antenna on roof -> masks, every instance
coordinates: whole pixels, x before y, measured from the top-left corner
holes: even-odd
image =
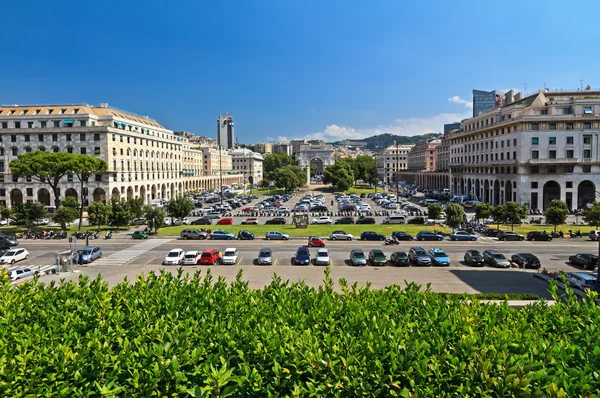
[[[583,91],[583,79],[580,79],[580,91]]]
[[[222,105],[223,113],[224,114],[226,114],[226,103],[224,100]]]
[[[527,93],[527,83],[525,83],[524,88],[524,94],[526,97]]]

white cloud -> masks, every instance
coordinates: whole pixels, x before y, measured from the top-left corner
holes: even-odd
[[[463,99],[458,96],[453,96],[447,99],[450,102],[461,104],[468,108],[473,109],[473,103],[474,102]]]
[[[290,140],[287,137],[283,136],[278,136],[276,141],[274,142],[286,142]]]
[[[266,136],[268,137],[265,137],[266,142],[272,142],[274,141],[274,137],[270,136]]]

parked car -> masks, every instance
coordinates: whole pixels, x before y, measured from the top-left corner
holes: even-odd
[[[314,261],[316,266],[317,265],[330,265],[330,258],[328,249],[324,248],[320,248],[317,252],[317,254]]]
[[[407,224],[424,225],[426,221],[425,222],[425,218],[421,217],[414,217],[410,219],[408,219]]]
[[[428,231],[421,231],[416,235],[416,239],[420,241],[442,241],[444,238],[444,236],[440,234],[434,232]]]
[[[497,236],[498,240],[505,241],[522,241],[526,238],[523,235],[516,233],[512,231],[498,231]]]
[[[408,255],[406,252],[398,251],[399,252],[394,252],[390,257],[390,265],[395,266],[409,266],[409,262]]]
[[[33,223],[33,225],[39,226],[40,225],[48,225],[50,222],[51,221],[47,218],[40,218],[42,219],[35,220]]]
[[[531,231],[527,233],[526,239],[529,241],[551,241],[552,237],[544,231]]]
[[[95,260],[102,257],[102,251],[100,247],[94,246],[90,246],[82,249],[81,250],[79,254],[79,264],[85,264],[90,263]]]
[[[311,223],[314,224],[332,224],[333,221],[332,221],[331,217],[325,216],[320,216],[322,217],[314,218],[312,219]]]
[[[288,234],[285,234],[278,231],[268,231],[265,236],[265,239],[268,240],[287,240],[290,238]]]
[[[281,217],[275,217],[275,218],[268,220],[264,223],[267,225],[282,225],[286,224],[286,222],[285,218]]]
[[[355,224],[355,220],[353,217],[349,217],[342,217],[334,221],[336,222],[333,223],[338,224]]]
[[[483,257],[479,251],[475,250],[467,250],[465,253],[464,257],[464,261],[467,265],[474,266],[484,266],[485,262]]]
[[[272,253],[272,251],[268,248],[264,248],[260,249],[259,254],[257,260],[257,264],[260,265],[269,265],[273,264]]]
[[[495,250],[485,250],[483,253],[484,262],[488,265],[493,267],[504,268],[510,268],[510,261],[501,253]]]
[[[143,218],[136,218],[132,221],[132,225],[144,225],[146,224],[146,220]]]
[[[600,230],[591,230],[589,233],[589,238],[594,241],[596,241],[600,240]]]
[[[7,271],[8,276],[9,276],[11,281],[15,281],[26,277],[35,275],[39,273],[39,271],[38,270],[34,270],[30,268],[12,268]]]
[[[201,253],[198,251],[189,251],[185,253],[184,258],[184,264],[187,265],[196,265],[200,263],[200,259]]]
[[[205,249],[202,253],[200,259],[200,264],[205,265],[213,265],[219,263],[221,257],[221,253],[215,249]]]
[[[294,260],[294,264],[297,265],[310,265],[311,260],[310,258],[310,254],[309,250],[305,247],[299,247],[295,255]]]
[[[598,256],[591,254],[577,254],[569,257],[569,261],[571,264],[581,266],[589,270],[594,270],[598,263]]]
[[[413,240],[413,236],[404,232],[400,231],[395,231],[390,235],[394,238],[400,241],[411,241]]]
[[[21,261],[29,258],[29,254],[27,250],[22,248],[20,249],[12,249],[6,252],[0,259],[0,264],[13,264],[19,261]]]
[[[361,249],[352,249],[350,255],[350,261],[351,265],[356,266],[366,265],[367,261],[366,257]]]
[[[226,248],[221,258],[221,263],[227,265],[234,265],[237,263],[238,257],[238,253],[236,248]]]
[[[365,240],[376,240],[383,241],[385,240],[385,236],[381,234],[371,231],[366,231],[362,233],[361,234],[360,239],[364,241]]]
[[[309,237],[308,240],[308,246],[311,247],[325,247],[325,242],[322,238],[318,237]]]
[[[254,217],[250,217],[252,218],[247,218],[240,223],[243,225],[258,225],[258,219]]]
[[[434,266],[450,266],[450,260],[448,256],[442,249],[438,248],[431,248],[428,253]]]
[[[236,239],[236,236],[232,233],[230,233],[224,230],[214,230],[210,235],[210,239],[215,240],[232,240]]]
[[[357,219],[355,223],[358,224],[375,224],[376,222],[376,220],[374,218],[370,217],[362,217],[358,219]]]
[[[226,217],[217,221],[216,225],[232,225],[233,223],[233,222],[232,218],[228,217]]]
[[[249,231],[245,230],[241,230],[238,232],[237,239],[240,240],[254,240],[254,234]]]
[[[597,279],[594,275],[578,272],[569,272],[565,274],[565,278],[568,283],[573,287],[582,290],[590,289],[594,289]],[[562,275],[557,275],[556,280],[563,282]]]
[[[369,263],[373,266],[383,266],[387,265],[387,259],[385,255],[382,250],[378,249],[372,249],[369,251],[369,255],[368,257]]]
[[[206,217],[202,217],[198,219],[191,222],[190,225],[210,225],[212,224],[212,220],[210,218]]]
[[[197,230],[198,229],[185,229],[180,233],[180,237],[185,240],[192,239],[207,239],[208,235],[206,232]]]
[[[13,235],[4,234],[0,234],[0,241],[4,241],[4,242],[8,243],[9,246],[12,247],[18,246],[19,242],[17,238]]]
[[[421,266],[431,266],[431,259],[423,248],[419,247],[411,247],[408,254],[410,262],[416,265]]]
[[[134,231],[132,235],[132,239],[148,239],[148,234],[144,232],[137,230],[139,231]]]
[[[534,255],[530,253],[518,253],[511,256],[511,261],[519,266],[519,267],[524,268],[539,269],[541,266],[540,260]]]
[[[476,235],[468,233],[467,231],[456,230],[451,233],[449,237],[453,241],[475,241],[479,238]]]
[[[353,235],[349,234],[344,231],[340,230],[336,230],[331,233],[329,239],[332,240],[351,240],[353,239]]]
[[[163,265],[176,265],[183,264],[185,253],[182,249],[177,248],[170,251],[165,258],[163,262]]]

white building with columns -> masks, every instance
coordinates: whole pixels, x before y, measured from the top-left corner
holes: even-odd
[[[239,148],[231,151],[233,171],[239,174],[240,172],[244,177],[244,182],[250,184],[260,184],[263,180],[263,163],[264,159],[260,154],[245,148]]]
[[[450,155],[451,189],[455,195],[473,195],[478,199],[495,205],[514,201],[532,208],[545,209],[552,199],[564,200],[571,209],[581,208],[590,202],[599,199],[597,192],[600,181],[600,92],[588,89],[581,91],[554,91],[543,90],[523,98],[521,94],[514,95],[512,90],[506,94],[503,106],[483,112],[478,116],[462,121],[461,130],[451,133]]]

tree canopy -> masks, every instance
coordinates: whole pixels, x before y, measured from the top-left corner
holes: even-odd
[[[122,199],[118,200],[119,199],[112,198],[110,202],[111,212],[109,217],[109,221],[110,225],[117,227],[130,225],[133,217],[132,216],[129,205],[127,204],[126,200]]]
[[[427,207],[428,213],[428,218],[434,220],[438,219],[440,216],[443,210],[442,206],[438,204],[432,204]]]
[[[274,182],[277,187],[283,189],[287,192],[290,192],[297,188],[302,187],[306,182],[306,171],[299,166],[289,164],[282,167],[276,173]]]
[[[143,208],[143,215],[146,220],[148,228],[157,232],[159,228],[164,225],[164,221],[166,214],[165,210],[157,206],[145,205]]]
[[[112,210],[111,206],[98,201],[97,202],[93,202],[87,207],[88,219],[90,225],[97,225],[99,230],[101,225],[105,225],[108,224],[111,218]]]
[[[76,175],[80,183],[80,193],[84,193],[84,185],[92,175],[105,173],[107,169],[107,163],[103,160],[92,156],[86,155],[72,154],[70,165],[70,172]],[[79,209],[79,222],[78,229],[81,231],[84,206],[84,202],[82,199]]]
[[[464,217],[465,215],[463,206],[457,203],[449,203],[446,207],[445,211],[446,215],[446,224],[452,228],[456,228],[464,222]]]
[[[168,202],[166,210],[169,217],[182,219],[185,217],[187,217],[194,208],[194,203],[190,200],[180,196],[174,199],[172,199]]]
[[[344,191],[353,186],[355,180],[353,168],[353,162],[344,160],[350,158],[344,158],[337,161],[332,165],[327,166],[324,171],[324,183],[332,184],[334,191]]]
[[[544,212],[546,219],[546,223],[554,226],[554,233],[558,225],[565,224],[568,214],[568,207],[566,203],[560,200],[552,200],[549,204],[547,208]]]
[[[600,225],[600,202],[594,202],[592,208],[588,210],[587,214],[584,216],[584,220],[590,225],[594,225],[597,229]]]
[[[63,205],[57,209],[55,211],[52,215],[52,220],[60,225],[62,230],[65,231],[67,224],[69,224],[77,219],[79,215],[79,209],[71,206],[65,206],[63,201]]]
[[[31,230],[31,226],[37,221],[43,218],[47,217],[47,211],[43,204],[38,202],[29,202],[22,204],[17,204],[13,207],[13,211],[14,223],[21,226],[27,226],[28,232]]]
[[[493,214],[494,210],[494,206],[488,203],[480,203],[475,206],[475,216],[478,220],[490,218]]]

